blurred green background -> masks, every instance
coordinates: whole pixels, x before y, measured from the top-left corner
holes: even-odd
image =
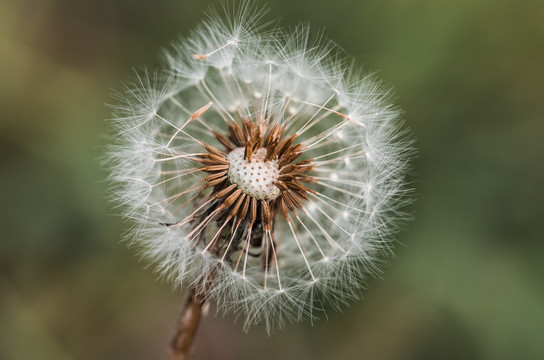
[[[406,122],[416,135],[419,152],[411,177],[419,199],[410,209],[416,218],[399,237],[397,256],[380,279],[372,280],[363,300],[314,324],[295,324],[269,338],[263,328],[254,328],[246,335],[234,318],[206,317],[197,337],[195,359],[544,359],[544,270],[543,265],[544,165],[544,2],[537,0],[453,1],[409,0],[369,1],[345,0],[270,0],[268,19],[282,17],[282,25],[293,25],[304,19],[317,28],[325,28],[329,36],[394,88]],[[156,276],[135,253],[119,243],[125,225],[105,199],[106,173],[97,160],[104,150],[111,91],[131,75],[133,67],[157,66],[159,51],[196,24],[210,1],[136,0],[5,0],[0,3],[0,217],[2,234],[0,245],[0,359],[163,359],[182,300],[180,292],[156,280]]]

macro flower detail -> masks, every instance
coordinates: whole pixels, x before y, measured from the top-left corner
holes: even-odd
[[[245,327],[264,322],[269,330],[286,322],[317,317],[327,304],[335,308],[358,296],[368,277],[377,275],[379,260],[391,252],[393,236],[403,216],[402,207],[409,201],[404,178],[411,152],[409,138],[399,129],[398,111],[387,102],[387,93],[370,77],[361,76],[357,67],[347,65],[336,46],[318,36],[314,41],[307,27],[301,26],[291,31],[272,29],[260,22],[264,12],[250,2],[243,2],[235,9],[213,12],[189,35],[164,54],[165,71],[152,75],[145,72],[127,86],[115,111],[114,125],[117,136],[110,150],[114,197],[134,226],[129,235],[131,243],[140,247],[144,256],[155,262],[161,274],[175,285],[190,288],[202,299],[214,301],[219,310],[234,312],[245,317]]]

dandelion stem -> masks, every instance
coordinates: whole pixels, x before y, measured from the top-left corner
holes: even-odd
[[[203,295],[199,293],[193,288],[192,288],[182,310],[177,326],[176,331],[171,341],[170,346],[169,360],[186,360],[192,351],[192,346],[205,303],[205,299]]]

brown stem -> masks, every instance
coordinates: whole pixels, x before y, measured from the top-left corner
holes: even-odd
[[[169,360],[185,360],[190,354],[192,350],[192,345],[201,316],[203,307],[205,303],[204,295],[197,293],[193,287],[190,291],[188,298],[182,310],[180,318],[176,328],[176,332],[171,341],[170,346]]]

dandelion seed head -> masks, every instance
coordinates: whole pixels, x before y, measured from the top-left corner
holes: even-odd
[[[263,322],[269,330],[289,322],[318,318],[327,306],[338,309],[350,299],[357,298],[368,277],[377,274],[381,257],[391,252],[394,235],[403,216],[403,206],[410,201],[404,178],[412,152],[409,138],[401,131],[398,113],[388,102],[387,93],[375,79],[360,74],[360,68],[344,60],[346,56],[320,33],[314,35],[305,24],[290,30],[270,28],[270,24],[262,21],[264,11],[253,2],[243,1],[232,7],[209,11],[205,20],[164,54],[164,73],[145,71],[125,87],[114,113],[113,130],[117,136],[109,152],[113,196],[125,216],[135,224],[128,236],[130,243],[139,247],[142,254],[156,264],[159,274],[176,285],[199,287],[218,304],[219,310],[243,315],[245,328]]]

